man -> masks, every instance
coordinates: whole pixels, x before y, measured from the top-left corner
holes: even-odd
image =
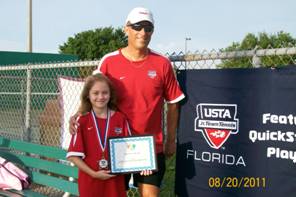
[[[171,63],[167,58],[149,49],[148,47],[154,28],[154,21],[152,13],[147,8],[134,8],[127,17],[124,30],[128,38],[128,46],[106,55],[102,58],[98,67],[93,74],[101,72],[108,76],[113,83],[115,87],[118,98],[118,105],[119,111],[123,112],[127,117],[131,127],[132,135],[143,135],[147,134],[155,136],[156,148],[158,163],[158,171],[148,176],[142,176],[148,174],[134,174],[134,182],[139,188],[140,195],[145,197],[152,196],[158,196],[160,191],[160,185],[164,175],[165,169],[165,156],[171,156],[175,153],[176,147],[176,135],[175,135],[178,119],[178,102],[185,97],[181,90],[175,77]],[[161,122],[164,100],[168,102],[167,129],[167,135],[165,141],[163,138]],[[73,130],[73,123],[72,126],[71,130]]]

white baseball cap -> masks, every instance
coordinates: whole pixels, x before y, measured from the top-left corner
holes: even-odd
[[[143,21],[148,21],[152,23],[154,26],[154,21],[152,12],[146,8],[141,7],[137,7],[133,9],[132,9],[128,15],[126,21],[126,25],[129,21],[129,23],[134,24]]]

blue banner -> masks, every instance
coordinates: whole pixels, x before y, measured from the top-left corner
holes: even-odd
[[[212,197],[276,197],[280,196],[291,197],[296,197],[296,67],[289,66],[281,69],[270,69],[266,68],[254,69],[197,70],[178,71],[178,79],[181,86],[186,95],[185,101],[181,104],[180,119],[177,137],[176,178],[176,184],[175,188],[177,196]]]

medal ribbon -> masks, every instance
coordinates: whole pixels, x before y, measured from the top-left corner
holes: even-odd
[[[99,143],[103,152],[104,152],[106,145],[108,133],[109,128],[109,124],[111,113],[108,108],[107,110],[107,117],[105,129],[104,136],[104,144],[102,144],[102,141],[99,128],[98,124],[99,124],[97,120],[96,121],[96,116],[94,111],[93,110],[91,111],[94,123],[96,128],[97,134],[99,141]]]

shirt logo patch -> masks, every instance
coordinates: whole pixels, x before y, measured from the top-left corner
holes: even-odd
[[[115,127],[114,132],[118,135],[122,133],[122,128],[118,127]]]
[[[149,70],[147,75],[152,79],[154,79],[157,75],[156,71],[154,70]]]

